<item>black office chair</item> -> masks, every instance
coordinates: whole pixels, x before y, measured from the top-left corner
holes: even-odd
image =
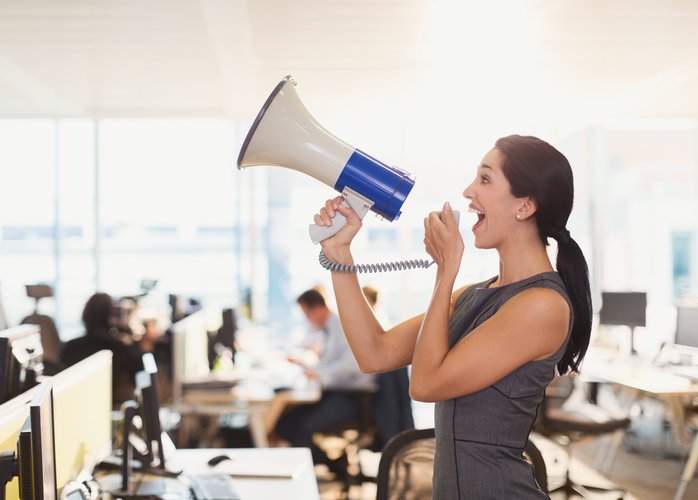
[[[60,360],[62,344],[56,325],[52,317],[38,312],[40,299],[53,296],[54,294],[51,286],[44,284],[38,284],[36,285],[26,285],[26,290],[27,296],[35,300],[33,312],[22,320],[20,324],[29,324],[38,325],[40,330],[43,353],[44,375],[54,375],[63,369],[64,365]]]
[[[598,437],[612,433],[612,441],[599,456],[598,467],[602,472],[608,472],[612,464],[616,452],[625,433],[631,422],[627,414],[605,408],[584,398],[571,398],[574,391],[574,381],[569,377],[558,377],[551,385],[539,411],[539,419],[536,425],[536,431],[561,443],[566,451],[568,462],[563,483],[551,489],[550,492],[564,491],[568,497],[572,495],[579,495],[585,498],[592,496],[593,492],[617,492],[619,500],[624,498],[625,491],[618,487],[609,488],[595,485],[581,484],[572,481],[570,474],[573,444],[587,437]]]
[[[435,448],[435,433],[433,428],[427,429],[412,429],[401,432],[395,436],[387,443],[382,452],[379,464],[377,479],[377,491],[376,500],[432,500],[432,485]],[[527,441],[522,456],[533,466],[535,478],[541,490],[547,493],[547,469],[542,455],[533,442]]]
[[[331,461],[331,469],[337,475],[337,479],[343,483],[343,490],[346,494],[352,486],[374,481],[376,478],[364,475],[359,460],[359,451],[367,449],[379,452],[387,442],[401,431],[414,428],[414,423],[409,392],[409,379],[406,367],[395,370],[377,374],[375,388],[352,390],[360,406],[358,418],[339,427],[329,435],[326,433],[318,436],[319,447],[323,450]]]
[[[401,432],[392,438],[383,449],[378,467],[376,500],[432,500],[432,489],[433,469],[435,450],[435,436],[433,427],[428,429],[412,429]]]

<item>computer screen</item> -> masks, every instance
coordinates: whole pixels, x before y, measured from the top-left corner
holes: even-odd
[[[208,351],[209,366],[213,369],[215,368],[216,360],[224,350],[229,353],[231,361],[233,360],[236,352],[235,340],[238,328],[235,310],[231,308],[224,308],[221,312],[221,325],[214,334],[209,338]]]
[[[691,347],[698,348],[698,307],[677,307],[677,316],[675,340],[674,344]]]
[[[43,350],[41,342],[40,328],[36,325],[21,325],[0,331],[0,403],[9,400],[36,385],[38,376],[42,374],[43,368]]]
[[[18,450],[20,493],[21,500],[34,499],[56,500],[57,496],[55,456],[52,385],[51,380],[47,380],[42,383],[29,405],[29,416],[21,430],[18,442]]]
[[[235,344],[235,338],[238,328],[235,310],[231,308],[226,308],[222,310],[222,325],[218,332],[215,341],[221,344],[225,347],[231,350],[234,356],[236,351]]]
[[[201,304],[199,300],[195,298],[176,294],[169,294],[168,300],[170,307],[170,320],[174,323],[183,319],[201,309]]]
[[[623,325],[633,327],[644,327],[646,324],[646,317],[647,297],[645,292],[602,292],[602,305],[599,315],[600,324],[607,325]]]
[[[55,437],[56,447],[56,470],[58,489],[62,488],[70,481],[76,478],[83,469],[90,470],[111,453],[112,447],[112,351],[102,350],[63,370],[53,377],[54,420],[55,428],[59,430]]]
[[[199,310],[172,325],[173,359],[173,400],[178,401],[182,395],[182,385],[185,381],[194,380],[210,372],[208,356],[208,334],[205,314],[204,310]]]
[[[0,452],[11,453],[16,453],[20,432],[29,414],[29,405],[40,386],[35,387],[0,405]],[[6,484],[5,488],[6,500],[19,500],[19,481],[16,477]]]
[[[162,442],[162,432],[159,415],[160,403],[159,399],[158,372],[154,357],[150,352],[142,355],[144,370],[136,373],[136,395],[138,400],[143,429],[143,437],[147,444],[148,454],[147,458],[151,461],[150,465],[165,469],[165,460]]]

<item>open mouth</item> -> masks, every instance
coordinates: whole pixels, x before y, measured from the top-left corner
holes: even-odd
[[[485,214],[483,212],[472,207],[469,207],[469,212],[475,213],[477,216],[477,222],[472,226],[471,230],[475,231],[474,230],[481,225],[485,218]]]

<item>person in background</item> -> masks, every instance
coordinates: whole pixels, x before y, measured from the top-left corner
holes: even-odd
[[[281,417],[275,428],[277,436],[287,441],[294,447],[310,447],[315,463],[327,463],[327,459],[321,451],[314,443],[312,437],[314,433],[331,431],[344,422],[354,420],[359,416],[360,404],[358,396],[351,390],[372,387],[374,376],[361,373],[344,335],[337,315],[328,308],[321,293],[314,288],[302,293],[296,300],[311,326],[324,332],[324,340],[317,364],[304,367],[306,377],[320,382],[322,389],[322,398],[318,403],[303,405],[291,409]]]
[[[379,305],[379,299],[378,301],[379,294],[378,289],[370,285],[362,286],[362,291],[376,318],[383,327],[386,328],[391,326],[391,322],[383,309]]]
[[[592,322],[592,307],[587,261],[566,226],[574,201],[573,173],[567,158],[550,144],[535,137],[514,135],[500,138],[478,164],[474,180],[464,188],[463,196],[477,219],[472,227],[475,248],[496,250],[499,258],[499,273],[489,279],[464,287],[454,287],[464,253],[464,242],[449,202],[424,218],[424,245],[437,267],[431,299],[427,311],[386,330],[379,324],[360,288],[356,273],[332,272],[332,281],[342,325],[363,372],[383,372],[411,364],[410,394],[416,401],[435,402],[435,449],[433,499],[544,499],[548,497],[535,482],[532,466],[521,456],[538,409],[557,370],[561,374],[577,371],[588,347]],[[363,224],[354,211],[341,205],[341,196],[328,201],[313,220],[317,225],[330,226],[337,211],[347,218],[347,224],[333,236],[320,242],[326,258],[339,264],[353,265],[351,242]],[[546,249],[551,238],[557,242],[557,255],[554,267]]]
[[[68,366],[72,365],[101,350],[109,350],[113,352],[112,365],[112,401],[114,406],[118,406],[125,401],[133,398],[135,385],[135,375],[138,371],[143,369],[140,349],[128,331],[117,328],[117,308],[112,297],[105,293],[97,293],[92,295],[85,304],[82,315],[82,319],[85,329],[85,335],[77,338],[72,339],[64,344],[61,354],[61,361]]]

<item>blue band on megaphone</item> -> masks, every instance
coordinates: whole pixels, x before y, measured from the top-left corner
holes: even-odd
[[[400,216],[400,209],[414,185],[414,180],[409,177],[409,173],[395,167],[389,166],[356,149],[347,162],[338,178],[334,188],[341,193],[346,186],[357,192],[374,203],[371,210],[387,219],[392,221]]]

